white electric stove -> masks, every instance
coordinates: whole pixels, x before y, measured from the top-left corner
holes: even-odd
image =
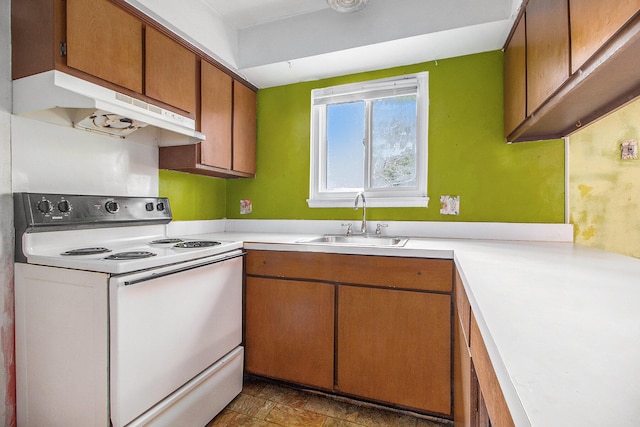
[[[16,234],[16,271],[15,275],[17,403],[18,423],[24,426],[143,426],[205,425],[241,391],[242,383],[243,349],[241,345],[242,315],[242,242],[201,240],[190,237],[167,237],[165,230],[172,217],[167,198],[87,196],[81,195],[16,193],[14,197]]]

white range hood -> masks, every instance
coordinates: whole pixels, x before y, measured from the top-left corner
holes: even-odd
[[[195,121],[190,118],[100,86],[56,70],[53,70],[15,80],[13,84],[13,114],[28,117],[54,124],[75,127],[80,129],[159,146],[169,146],[194,144],[206,139],[205,135],[195,130]]]

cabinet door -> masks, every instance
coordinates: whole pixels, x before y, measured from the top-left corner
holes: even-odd
[[[143,59],[142,23],[136,18],[106,0],[67,0],[67,66],[74,68],[136,92],[142,93]]]
[[[210,166],[231,169],[232,165],[232,83],[232,77],[205,61],[201,61],[201,131],[208,137],[201,144],[201,163]]]
[[[454,323],[455,344],[454,355],[454,422],[456,427],[472,427],[477,426],[477,403],[478,399],[477,384],[473,371],[470,350],[466,342],[460,317],[456,315]]]
[[[256,170],[256,93],[251,89],[234,80],[233,134],[233,170],[251,174],[255,174]]]
[[[455,277],[455,284],[454,337],[454,422],[456,427],[477,427],[478,423],[477,415],[478,405],[477,380],[472,366],[470,350],[470,305],[464,289],[460,275],[456,270]]]
[[[182,110],[195,116],[196,106],[196,55],[167,36],[147,25],[145,36],[145,94],[150,97]]]
[[[568,79],[570,67],[569,60],[569,32],[568,7],[567,0],[529,0],[526,9],[526,44],[527,66],[527,115],[531,115],[551,95]]]
[[[330,390],[333,388],[334,350],[334,312],[335,288],[332,284],[313,282],[248,277],[246,287],[246,313],[245,350],[246,370],[252,373]]]
[[[519,21],[505,50],[504,59],[504,133],[506,137],[518,127],[526,118],[526,49],[525,20],[523,16]]]
[[[635,14],[640,10],[640,0],[570,0],[571,44],[571,52],[572,72],[576,72],[601,46]]]
[[[451,411],[451,296],[443,294],[413,292],[340,285],[338,294],[337,371],[337,388],[340,392],[390,403],[405,407],[449,415]]]
[[[509,427],[515,426],[491,361],[475,318],[472,313],[471,318],[470,338],[471,342],[471,357],[478,384],[478,404],[479,424],[482,426],[491,425]],[[491,419],[490,423],[487,419]]]

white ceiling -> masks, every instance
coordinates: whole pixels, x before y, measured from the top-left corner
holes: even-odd
[[[274,21],[314,12],[328,8],[328,6],[325,0],[202,0],[222,16],[227,23],[237,30],[241,30],[250,27]]]
[[[502,48],[523,0],[371,0],[363,10],[350,14],[341,14],[330,9],[325,0],[180,0],[125,0],[153,17],[257,86],[262,88],[435,60],[498,49]]]

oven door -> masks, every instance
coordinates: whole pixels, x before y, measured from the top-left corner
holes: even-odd
[[[165,398],[241,344],[242,332],[242,251],[234,251],[220,255],[135,274],[111,277],[109,284],[110,309],[110,409],[113,426],[118,427],[126,425]]]

